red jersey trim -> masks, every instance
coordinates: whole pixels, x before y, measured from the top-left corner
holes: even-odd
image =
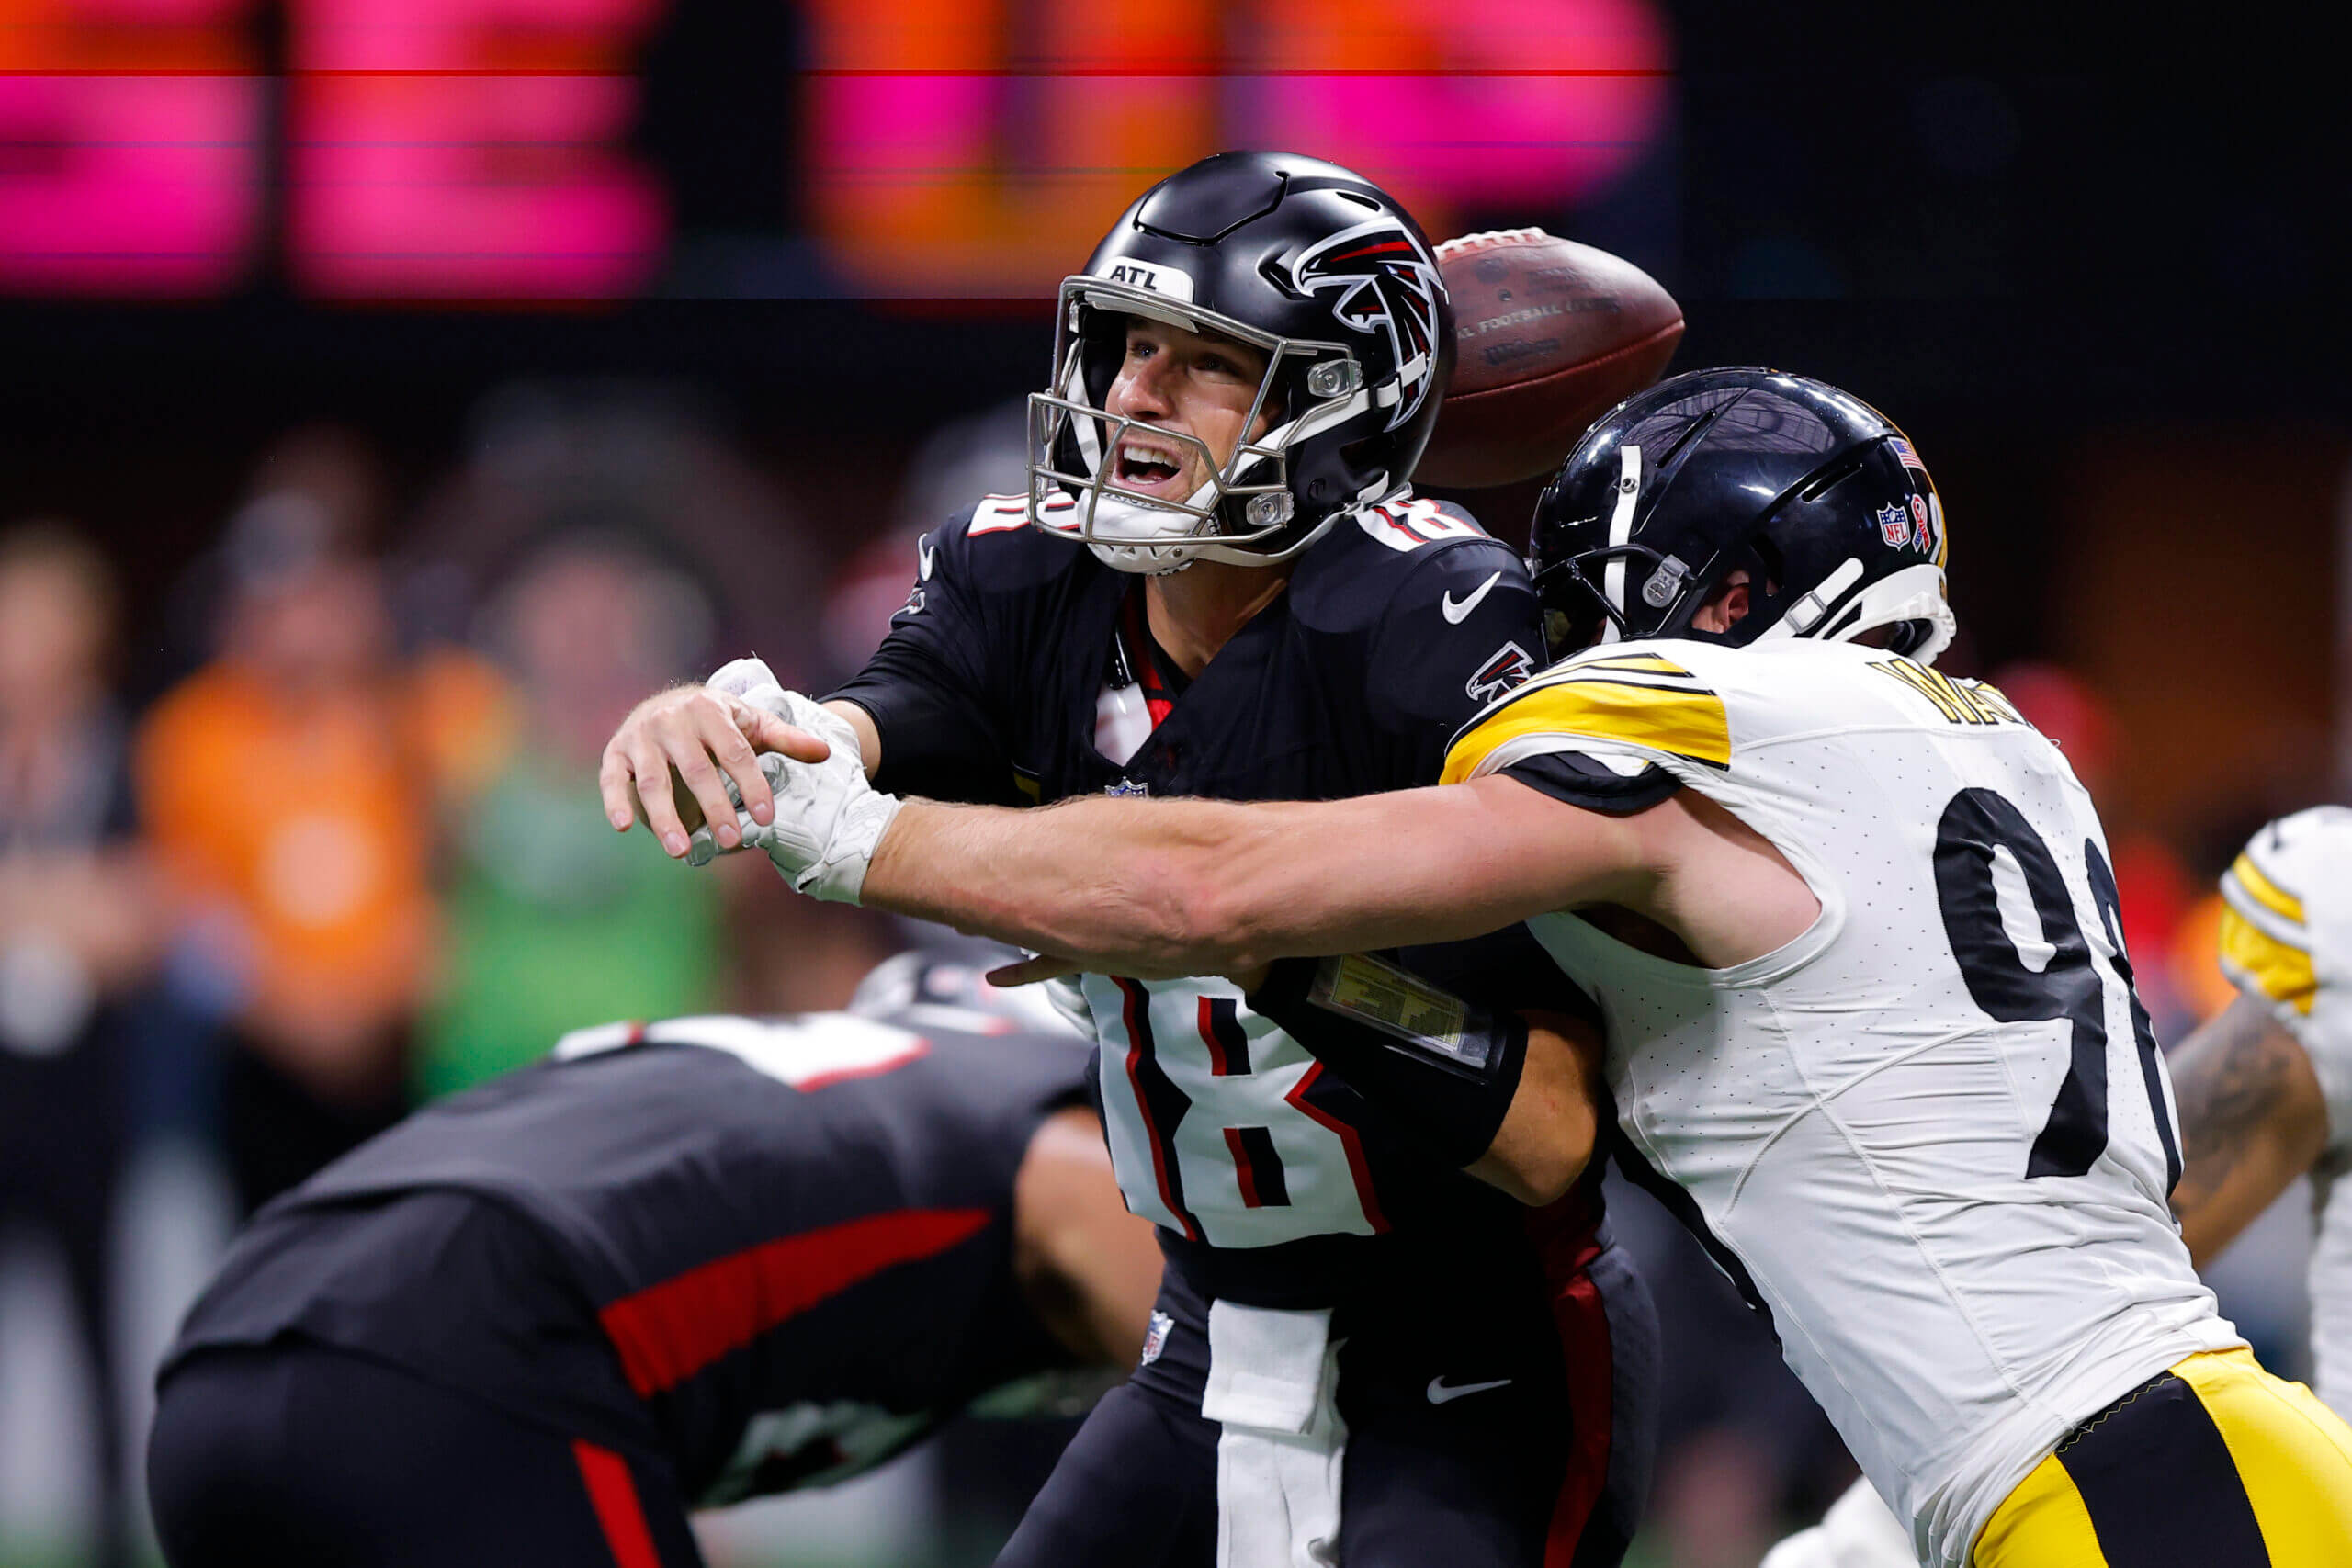
[[[1325,1069],[1319,1061],[1311,1063],[1296,1085],[1283,1099],[1309,1118],[1334,1133],[1341,1141],[1363,1212],[1375,1233],[1385,1233],[1391,1229],[1379,1204],[1358,1133],[1353,1127],[1307,1101],[1305,1097]]]
[[[627,1461],[619,1454],[576,1438],[571,1446],[594,1512],[617,1568],[662,1568]]]
[[[893,1211],[775,1239],[709,1262],[607,1304],[598,1314],[604,1329],[616,1348],[631,1387],[643,1397],[674,1387],[725,1356],[841,1292],[892,1267],[940,1254],[981,1231],[993,1216],[987,1209]]]

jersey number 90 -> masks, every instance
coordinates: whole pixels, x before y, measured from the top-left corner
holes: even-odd
[[[2182,1161],[2167,1105],[2160,1055],[2149,1017],[2136,993],[2122,938],[2116,879],[2096,840],[2086,839],[2083,853],[2091,895],[2107,939],[2108,964],[2104,972],[2085,935],[2056,857],[2015,804],[1989,788],[1967,788],[1955,795],[1940,817],[1935,855],[1935,876],[1942,920],[1965,983],[1977,1005],[1998,1022],[2067,1021],[2071,1035],[2069,1064],[2045,1122],[2030,1147],[2025,1178],[2081,1176],[2105,1153],[2109,1143],[2108,987],[2120,986],[2132,1020],[2141,1075],[2165,1156],[2166,1193],[2179,1178]],[[2039,970],[2029,967],[2003,925],[1995,879],[1996,851],[2007,850],[2021,873],[2051,955]]]

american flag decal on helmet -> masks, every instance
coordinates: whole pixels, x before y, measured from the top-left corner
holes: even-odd
[[[1332,234],[1301,254],[1292,266],[1294,285],[1306,293],[1334,291],[1333,316],[1351,332],[1386,331],[1402,393],[1385,428],[1394,430],[1410,419],[1430,392],[1438,358],[1439,305],[1447,297],[1438,267],[1421,241],[1395,218],[1383,218]]]

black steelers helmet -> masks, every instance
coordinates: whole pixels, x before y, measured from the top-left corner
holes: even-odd
[[[1947,544],[1942,507],[1926,468],[1902,430],[1861,400],[1818,380],[1763,368],[1712,368],[1676,376],[1618,405],[1589,429],[1536,505],[1529,558],[1554,657],[1606,640],[1690,637],[1738,645],[1785,635],[1842,640],[1884,626],[1890,649],[1930,663],[1957,629],[1945,595]],[[1750,573],[1749,612],[1720,635],[1691,631],[1690,619],[1719,582],[1740,568]]]
[[[1111,565],[1135,571],[1174,570],[1198,558],[1261,565],[1295,557],[1350,508],[1387,499],[1405,486],[1434,424],[1454,356],[1452,312],[1427,236],[1393,197],[1349,169],[1297,154],[1235,151],[1212,156],[1153,186],[1118,220],[1080,275],[1061,285],[1052,385],[1030,399],[1031,482],[1028,513],[1032,525],[1090,544]],[[1223,465],[1193,436],[1212,480],[1182,502],[1120,487],[1105,457],[1135,423],[1104,407],[1125,351],[1126,319],[1136,315],[1247,343],[1269,356],[1245,430],[1265,412],[1272,423],[1259,439],[1242,441]]]

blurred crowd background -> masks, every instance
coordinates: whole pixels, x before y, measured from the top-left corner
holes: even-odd
[[[759,863],[688,873],[601,820],[594,759],[636,698],[749,650],[814,691],[855,669],[906,592],[916,533],[1023,479],[1020,396],[1046,379],[1052,286],[1148,180],[1224,145],[1288,145],[1354,165],[1399,192],[1434,234],[1534,223],[1627,255],[1677,294],[1690,327],[1677,365],[1771,363],[1846,384],[1904,423],[1935,473],[1953,525],[1954,671],[1989,677],[2064,746],[2106,812],[2141,990],[2168,1042],[2220,1006],[2213,879],[2255,825],[2352,784],[2344,664],[2352,457],[2331,218],[2352,194],[2352,147],[2333,92],[2298,90],[2271,49],[2002,4],[1949,19],[1853,4],[1721,9],[1685,0],[0,0],[0,1565],[117,1563],[147,1552],[136,1486],[152,1361],[240,1214],[408,1107],[537,1055],[562,1029],[618,1016],[831,1007],[907,934],[860,912],[794,900]],[[1839,1445],[1724,1285],[1645,1199],[1612,1200],[1667,1315],[1670,1407],[1645,1568],[1742,1568],[1851,1477]],[[999,1430],[949,1438],[843,1492],[713,1520],[715,1563],[954,1565],[986,1561],[1061,1435]],[[2216,1268],[2227,1307],[2275,1368],[2303,1365],[2297,1193]],[[1517,543],[1536,487],[1456,497]]]

